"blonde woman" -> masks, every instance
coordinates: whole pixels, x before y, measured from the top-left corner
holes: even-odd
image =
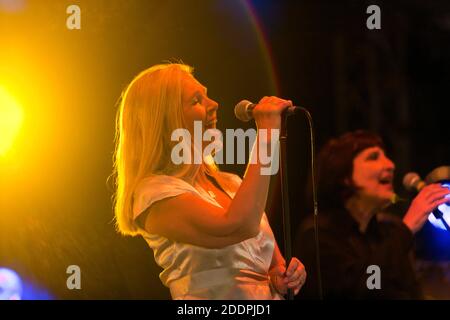
[[[216,127],[218,104],[207,96],[207,89],[193,77],[191,67],[183,64],[162,64],[151,67],[139,74],[128,86],[123,94],[118,112],[115,160],[116,193],[115,198],[115,216],[118,229],[124,235],[142,235],[153,250],[157,264],[163,268],[159,279],[169,288],[173,299],[279,299],[291,288],[297,293],[305,282],[306,274],[303,264],[294,257],[287,267],[278,247],[264,212],[268,191],[270,176],[260,174],[262,166],[258,161],[248,165],[243,181],[236,175],[219,171],[214,163],[188,164],[174,164],[171,158],[171,151],[178,141],[171,141],[171,133],[183,127],[193,134],[194,121],[201,121],[204,130]],[[260,142],[269,147],[274,141],[258,132],[262,129],[280,129],[281,112],[293,103],[276,97],[263,97],[253,111],[258,131],[256,143]]]

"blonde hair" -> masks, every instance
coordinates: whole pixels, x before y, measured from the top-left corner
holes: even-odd
[[[182,101],[183,87],[182,81],[185,74],[192,75],[194,69],[187,65],[179,63],[167,63],[153,66],[137,75],[126,88],[122,95],[116,119],[116,146],[114,158],[114,167],[115,189],[114,206],[116,226],[120,233],[133,236],[139,234],[138,228],[133,218],[133,194],[140,181],[146,177],[157,174],[172,175],[193,183],[198,170],[204,170],[213,176],[218,170],[215,164],[190,165],[186,164],[176,165],[171,161],[171,151],[177,142],[171,140],[171,135],[174,130],[180,128],[187,128],[184,118]]]

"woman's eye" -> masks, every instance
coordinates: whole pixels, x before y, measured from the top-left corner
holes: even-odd
[[[198,98],[194,98],[192,101],[192,105],[195,105],[199,103],[199,99]]]
[[[375,153],[371,153],[368,157],[367,159],[370,160],[377,160],[379,156],[379,153],[377,152],[373,152]]]

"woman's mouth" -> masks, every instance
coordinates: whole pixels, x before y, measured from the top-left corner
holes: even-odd
[[[393,188],[393,176],[391,175],[386,175],[381,177],[380,176],[379,183],[382,185],[386,186],[391,189]]]

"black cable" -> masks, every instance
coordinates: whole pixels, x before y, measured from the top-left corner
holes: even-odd
[[[312,117],[308,110],[302,107],[297,107],[304,112],[308,120],[310,132],[311,158],[311,168],[312,190],[313,197],[314,217],[315,244],[317,275],[319,299],[323,300],[322,278],[321,276],[320,253],[319,239],[318,220],[318,206],[316,185],[315,172],[315,150],[314,135],[313,122]]]

